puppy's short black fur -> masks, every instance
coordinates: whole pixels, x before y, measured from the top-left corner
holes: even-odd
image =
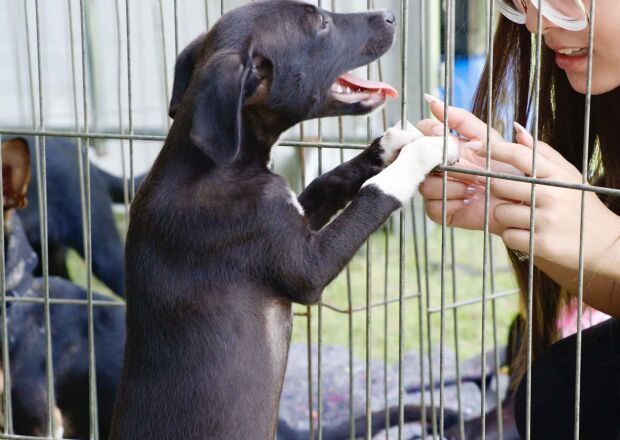
[[[387,11],[340,15],[292,0],[257,1],[226,13],[211,30],[190,44],[177,59],[170,113],[175,119],[163,149],[132,204],[126,251],[127,342],[120,387],[110,439],[273,439],[276,433],[278,404],[287,358],[291,326],[291,303],[316,304],[325,286],[341,271],[370,234],[384,223],[401,202],[374,186],[359,187],[384,166],[381,143],[377,140],[360,155],[313,182],[298,199],[305,214],[301,215],[285,181],[267,169],[271,148],[285,130],[303,120],[326,116],[367,114],[383,102],[343,102],[335,99],[331,88],[339,75],[375,60],[391,47],[395,32],[394,15]],[[335,220],[324,226],[352,197],[352,201]]]
[[[46,436],[48,415],[47,394],[45,317],[43,303],[7,302],[7,316],[11,385],[11,397],[14,433],[22,435]],[[53,359],[56,435],[63,428],[65,437],[85,439],[90,438],[88,329],[87,310],[84,305],[52,304],[50,308]],[[44,281],[32,274],[39,260],[27,240],[25,231],[15,209],[25,207],[27,200],[26,191],[30,177],[30,167],[27,141],[18,138],[2,143],[3,185],[5,230],[6,294],[10,297],[44,299]],[[120,375],[125,328],[123,306],[104,307],[95,306],[93,313],[94,324],[98,415],[100,438],[107,438]],[[49,293],[51,298],[76,299],[85,300],[87,296],[85,290],[59,277],[49,277]],[[94,299],[112,301],[103,295],[94,294]]]

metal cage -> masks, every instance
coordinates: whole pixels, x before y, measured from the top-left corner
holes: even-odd
[[[123,216],[126,220],[134,190],[135,168],[149,165],[134,159],[138,144],[153,157],[165,137],[172,64],[184,42],[211,25],[225,11],[240,2],[201,0],[116,0],[112,3],[76,0],[51,2],[57,8],[62,6],[68,25],[68,60],[70,72],[69,86],[61,89],[68,102],[64,118],[48,118],[54,80],[45,72],[44,33],[51,6],[39,0],[4,1],[0,12],[6,20],[3,71],[23,78],[15,89],[22,118],[0,117],[0,136],[35,135],[42,250],[45,297],[38,302],[44,304],[45,322],[48,415],[54,411],[53,357],[51,340],[50,305],[69,304],[88,309],[91,438],[98,439],[93,312],[96,307],[123,306],[117,302],[93,299],[90,168],[93,144],[103,142],[112,145],[126,183]],[[489,177],[532,183],[532,207],[536,197],[536,185],[549,185],[616,196],[619,190],[591,186],[585,177],[581,185],[545,180],[533,176],[519,177],[491,171],[489,155],[485,172],[476,173],[486,177],[484,232],[470,241],[477,249],[466,248],[464,260],[469,264],[473,254],[482,258],[480,270],[468,276],[479,286],[462,296],[463,259],[458,252],[461,232],[448,228],[446,216],[436,234],[424,218],[419,198],[392,218],[383,230],[374,235],[356,259],[361,277],[349,268],[335,281],[346,294],[344,301],[332,302],[329,288],[318,307],[295,307],[295,326],[307,347],[307,420],[311,438],[321,438],[324,427],[324,347],[340,324],[348,356],[348,405],[350,439],[355,438],[354,356],[358,349],[364,357],[364,402],[368,432],[373,403],[372,359],[383,359],[382,407],[389,407],[389,391],[396,395],[399,416],[397,438],[403,438],[406,370],[405,349],[413,347],[418,351],[419,397],[423,410],[439,412],[439,423],[433,423],[433,439],[444,435],[446,365],[445,350],[452,342],[455,352],[455,381],[461,433],[464,421],[461,398],[460,345],[468,341],[479,350],[481,376],[487,371],[486,351],[491,346],[498,366],[500,338],[497,315],[500,301],[508,301],[507,309],[516,310],[516,288],[505,282],[496,282],[497,274],[506,268],[502,247],[494,243],[489,232]],[[398,43],[392,48],[390,58],[367,68],[366,75],[398,79],[403,99],[376,114],[356,122],[346,118],[304,123],[290,131],[279,144],[278,151],[288,151],[285,162],[294,162],[293,171],[282,166],[293,187],[303,188],[310,179],[365,147],[367,142],[387,128],[389,120],[416,120],[428,114],[420,96],[432,87],[442,86],[445,103],[451,103],[455,85],[456,8],[464,4],[455,0],[371,0],[356,2],[318,0],[319,6],[341,11],[388,6],[400,10]],[[81,197],[87,298],[83,300],[50,299],[47,239],[46,137],[72,138],[80,158]],[[5,419],[2,439],[53,438],[54,420],[48,416],[47,437],[29,437],[14,434],[11,416],[11,377],[9,354],[7,304],[36,300],[7,296],[4,253],[0,262],[0,290],[2,297],[2,354]],[[143,84],[144,70],[137,66],[136,35],[148,27],[155,30],[150,45],[162,70],[154,72],[163,86],[154,93],[155,84]],[[494,57],[492,42],[497,14],[492,0],[469,0],[483,9],[482,47],[488,60]],[[110,11],[112,31],[105,32],[110,46],[97,46],[94,16],[103,3]],[[540,79],[541,27],[536,37],[533,134],[537,138]],[[591,54],[590,50],[584,143],[583,176],[587,176],[591,77]],[[93,103],[97,81],[108,82],[109,108],[102,109]],[[460,334],[464,311],[476,308],[473,320],[479,331],[474,337]],[[528,426],[531,408],[531,318],[527,327],[528,354],[527,395]],[[576,409],[580,407],[581,305],[578,320]],[[482,379],[479,406],[483,440],[489,389]],[[140,111],[145,92],[156,94],[160,104],[146,116]],[[116,70],[104,72],[92,52],[102,49]],[[398,383],[388,383],[387,365],[392,356],[396,359]],[[580,242],[579,305],[583,297],[583,243]],[[445,163],[439,168],[447,185],[447,171],[474,172]],[[529,259],[529,309],[532,305],[534,258]],[[498,386],[493,390],[501,436],[501,398]],[[146,3],[155,11],[153,23],[146,25],[142,17]],[[162,123],[155,127],[143,122],[157,112]],[[373,339],[380,340],[381,353],[373,352]],[[575,438],[579,432],[579,411],[575,411]],[[340,321],[324,331],[326,318]],[[4,244],[4,220],[0,220],[0,242]],[[439,361],[432,345],[439,339]],[[536,221],[536,209],[531,212],[531,227]],[[594,17],[595,0],[591,1],[590,17]],[[537,251],[530,240],[530,256]],[[9,81],[0,87],[8,93]],[[590,49],[594,33],[590,26]],[[274,169],[280,170],[277,155]],[[316,358],[311,354],[316,343]]]

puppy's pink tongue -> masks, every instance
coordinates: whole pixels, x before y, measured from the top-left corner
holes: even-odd
[[[381,91],[388,97],[393,98],[397,98],[398,94],[397,90],[393,87],[385,83],[381,82],[376,82],[364,79],[348,73],[339,76],[338,81],[343,85],[351,85],[361,89],[376,91]]]

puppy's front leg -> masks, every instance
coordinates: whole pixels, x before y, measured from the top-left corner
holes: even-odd
[[[319,230],[341,209],[355,196],[364,182],[381,171],[393,161],[403,146],[423,137],[422,133],[417,130],[412,124],[406,121],[405,130],[400,129],[400,122],[385,132],[383,136],[376,139],[359,155],[313,180],[301,194],[298,199],[303,209],[311,230]]]
[[[392,212],[398,209],[411,198],[426,174],[443,161],[443,137],[431,138],[424,137],[404,147],[395,161],[381,172],[367,181],[347,208],[328,225],[318,232],[297,229],[297,233],[289,234],[282,253],[282,247],[278,248],[278,254],[273,257],[278,270],[274,271],[278,289],[286,294],[294,301],[306,304],[316,303],[325,286],[336,277],[370,235],[388,219]],[[458,160],[458,143],[450,138],[448,145],[448,159],[450,163]]]

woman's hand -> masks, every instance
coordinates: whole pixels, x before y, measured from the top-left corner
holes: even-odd
[[[467,229],[482,230],[484,225],[484,214],[485,186],[484,179],[477,181],[476,176],[468,174],[449,172],[446,193],[447,202],[446,207],[446,213],[447,225]],[[480,142],[485,142],[487,135],[487,125],[472,114],[462,109],[454,107],[448,107],[448,124],[449,128],[458,132],[463,138],[459,139],[461,148],[460,157],[458,167],[484,171],[487,159],[478,155],[471,147],[480,147]],[[425,209],[429,218],[437,223],[442,223],[442,206],[443,180],[441,176],[431,175],[420,186],[420,191],[425,201]],[[431,119],[424,119],[417,124],[417,128],[427,136],[441,136],[444,132],[444,124]],[[499,200],[491,192],[490,199],[489,231],[498,235],[502,233],[505,227],[494,220],[492,213]],[[431,105],[431,111],[439,120],[443,122],[444,110],[444,104],[440,101],[428,96],[427,100]],[[522,174],[512,166],[495,161],[491,161],[491,170],[513,174]],[[491,142],[503,141],[502,136],[495,130],[491,128]]]
[[[545,185],[537,185],[535,204],[534,247],[535,256],[573,270],[577,270],[579,263],[580,219],[582,191]],[[529,249],[530,229],[530,220],[531,184],[500,179],[491,179],[491,190],[494,196],[502,201],[496,204],[493,210],[494,221],[503,226],[502,238],[509,248],[527,253]],[[584,266],[587,271],[599,272],[598,265],[618,242],[620,235],[620,218],[606,207],[594,192],[588,191],[585,193],[584,236]],[[582,174],[558,152],[545,143],[538,141],[536,145],[536,178],[572,184],[582,184]],[[491,157],[495,160],[511,165],[526,175],[532,175],[533,137],[523,128],[518,126],[517,143],[493,142],[491,146]],[[486,154],[486,149],[483,145],[476,153],[483,158]]]

